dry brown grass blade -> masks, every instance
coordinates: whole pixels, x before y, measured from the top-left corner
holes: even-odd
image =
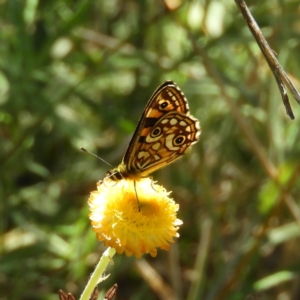
[[[136,261],[135,265],[136,269],[138,272],[160,299],[165,300],[175,300],[179,299],[177,297],[169,285],[166,284],[166,283],[160,275],[146,260],[142,259]]]

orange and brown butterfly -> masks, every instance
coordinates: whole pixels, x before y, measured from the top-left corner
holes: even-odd
[[[167,81],[157,88],[149,100],[146,106],[120,165],[116,168],[108,172],[106,176],[114,180],[120,180],[124,178],[136,179],[147,176],[151,173],[171,163],[181,157],[191,145],[195,144],[198,140],[201,132],[199,121],[190,114],[188,103],[183,93],[173,81]]]

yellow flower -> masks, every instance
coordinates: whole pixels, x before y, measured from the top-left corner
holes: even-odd
[[[117,181],[106,179],[97,183],[97,191],[92,192],[88,201],[91,213],[89,215],[93,228],[99,241],[104,241],[105,245],[115,248],[116,252],[120,254],[124,252],[128,256],[134,255],[139,258],[145,253],[149,253],[154,258],[157,254],[157,247],[165,250],[169,250],[173,237],[179,237],[177,231],[182,222],[177,217],[176,213],[180,207],[169,196],[170,192],[168,192],[161,186],[152,181],[150,178],[142,178],[137,180],[125,179]]]

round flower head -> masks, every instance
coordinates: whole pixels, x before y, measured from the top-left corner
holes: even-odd
[[[169,242],[173,242],[173,237],[179,237],[177,231],[182,222],[181,220],[177,219],[176,213],[180,207],[169,196],[170,192],[167,192],[162,186],[158,185],[149,178],[143,178],[136,180],[128,179],[124,179],[117,181],[106,179],[97,183],[97,191],[92,192],[88,201],[91,212],[89,216],[90,217],[93,229],[96,233],[98,240],[104,241],[105,245],[115,248],[116,252],[120,254],[124,252],[128,256],[134,255],[139,258],[145,253],[149,253],[154,258],[157,254],[157,247],[165,250],[169,250],[170,246]]]

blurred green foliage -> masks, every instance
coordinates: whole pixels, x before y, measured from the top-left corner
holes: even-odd
[[[184,221],[179,237],[169,253],[159,251],[157,258],[144,257],[171,288],[170,299],[261,299],[300,299],[299,200],[300,107],[291,99],[296,120],[291,121],[286,115],[276,83],[263,57],[238,10],[234,1],[177,1],[64,0],[41,1],[1,0],[0,5],[0,180],[0,241],[0,299],[58,299],[57,293],[59,289],[71,292],[78,298],[104,247],[96,239],[89,224],[87,201],[90,192],[96,188],[96,181],[102,179],[109,167],[79,150],[80,145],[96,153],[115,166],[119,163],[145,105],[155,88],[167,79],[175,80],[188,99],[192,113],[200,120],[202,129],[201,141],[182,160],[154,174],[154,178],[173,192],[174,199],[180,203],[179,217]],[[280,62],[299,89],[300,65],[300,42],[299,2],[291,0],[281,1],[270,0],[248,5]],[[136,266],[136,258],[115,257],[109,279],[99,285],[100,291],[106,291],[114,282],[119,284],[117,299],[161,299],[160,293],[153,290]],[[237,119],[235,111],[247,125],[243,128]],[[249,137],[250,132],[258,143],[256,149]],[[182,6],[170,8],[178,2]]]

